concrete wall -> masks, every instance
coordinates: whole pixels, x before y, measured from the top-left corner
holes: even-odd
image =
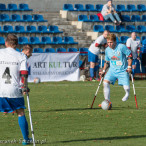
[[[6,3],[4,4],[13,3],[19,4],[20,3],[25,3],[29,4],[29,7],[35,11],[43,11],[58,12],[63,8],[63,4],[68,3],[74,4],[78,3],[85,4],[102,4],[100,3],[104,4],[108,1],[106,0],[102,0],[102,3],[101,0],[0,0],[0,3]],[[118,4],[146,4],[146,0],[114,0],[113,2],[115,5]]]

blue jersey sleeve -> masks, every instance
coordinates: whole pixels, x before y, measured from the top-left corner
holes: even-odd
[[[108,56],[108,49],[106,49],[105,52],[105,61],[110,61],[110,60]]]
[[[130,50],[124,45],[121,46],[121,51],[127,56],[129,56],[131,54],[131,50]]]

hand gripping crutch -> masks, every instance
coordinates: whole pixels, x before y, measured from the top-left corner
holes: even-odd
[[[102,77],[99,84],[97,89],[92,103],[91,108],[92,110],[93,105],[97,95],[99,89],[104,77]]]
[[[133,76],[131,72],[131,77],[133,88],[135,100],[136,104],[136,108],[138,109],[138,105],[137,102],[135,89],[134,85]]]
[[[27,101],[29,113],[30,124],[31,128],[32,138],[33,142],[33,146],[35,146],[35,143],[34,134],[32,122],[31,113],[29,99],[29,94],[27,92]]]

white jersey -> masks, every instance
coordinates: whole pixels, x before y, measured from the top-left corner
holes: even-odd
[[[132,56],[133,54],[133,59],[136,59],[137,57],[137,48],[141,47],[140,46],[140,40],[138,39],[134,40],[131,38],[129,38],[126,43],[126,46],[131,48]]]
[[[100,50],[100,47],[95,47],[96,42],[97,43],[102,45],[107,43],[107,41],[102,34],[101,36],[100,36],[90,45],[89,50],[91,52],[96,55],[98,55]]]
[[[20,71],[23,70],[28,70],[27,67],[26,58],[23,56],[22,56],[20,52],[18,52],[12,48],[6,48],[4,49],[0,49],[0,97],[15,98],[23,97],[23,96],[20,90],[21,89],[20,80]]]

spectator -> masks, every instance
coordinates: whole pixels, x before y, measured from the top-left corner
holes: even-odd
[[[136,38],[136,33],[134,32],[131,33],[131,38],[128,39],[126,43],[126,46],[131,50],[133,58],[132,67],[132,72],[133,76],[134,76],[136,68],[136,66],[139,59],[140,61],[140,40]]]
[[[122,22],[119,16],[115,10],[115,6],[112,4],[112,0],[107,0],[107,4],[104,5],[102,9],[101,13],[106,21],[107,20],[109,19],[113,21],[111,22],[114,22],[115,25],[119,25],[123,23]]]

